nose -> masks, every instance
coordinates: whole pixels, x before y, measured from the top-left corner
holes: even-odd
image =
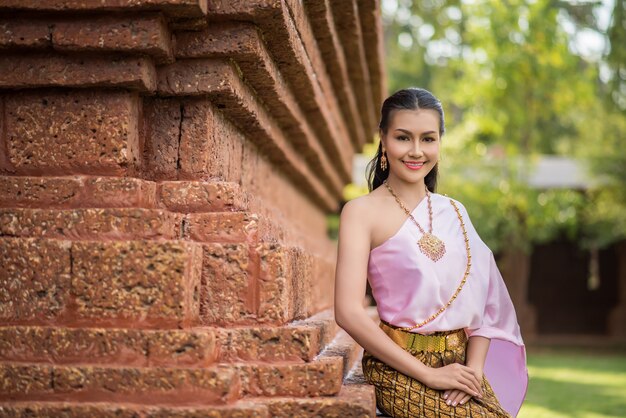
[[[410,155],[418,157],[423,156],[423,152],[421,149],[420,139],[418,138],[414,138],[412,142],[411,150],[410,151]]]

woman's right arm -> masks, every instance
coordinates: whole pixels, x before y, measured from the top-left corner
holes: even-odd
[[[427,366],[392,341],[368,315],[363,305],[366,290],[367,268],[370,250],[370,228],[366,211],[360,199],[350,201],[344,205],[340,218],[338,249],[335,283],[335,320],[354,340],[373,356],[402,373],[436,389],[459,389],[471,394],[481,393],[481,385],[472,370],[468,367],[457,363],[436,369]]]

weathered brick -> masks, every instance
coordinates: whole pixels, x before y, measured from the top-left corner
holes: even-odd
[[[168,98],[155,98],[146,100],[144,109],[145,121],[144,126],[146,142],[145,151],[146,172],[150,178],[167,179],[187,179],[191,180],[210,177],[214,178],[223,177],[226,173],[222,170],[224,163],[230,159],[225,157],[218,150],[223,147],[220,143],[228,142],[226,136],[220,136],[215,126],[222,121],[215,121],[216,115],[210,101],[203,99],[188,99],[184,100]]]
[[[30,362],[43,362],[59,364],[83,363],[87,357],[90,364],[111,364],[142,367],[152,366],[205,367],[213,363],[216,359],[215,336],[213,329],[165,330],[149,330],[106,328],[65,328],[34,326],[0,326],[0,357],[5,361]]]
[[[66,310],[70,292],[71,268],[70,243],[66,241],[25,238],[0,238],[0,320],[25,320],[37,318],[49,319],[58,316]]]
[[[301,153],[285,136],[279,125],[252,91],[241,79],[233,65],[224,59],[199,59],[178,61],[173,64],[160,67],[158,74],[158,90],[161,95],[195,95],[208,96],[218,108],[226,109],[225,115],[246,134],[274,165],[281,168],[289,177],[292,182],[305,191],[307,197],[327,210],[334,210],[337,205],[337,200],[305,161]]]
[[[318,417],[333,418],[374,418],[376,415],[376,408],[374,387],[370,385],[344,385],[338,395],[333,397],[301,398],[268,398],[262,402],[268,406],[271,416],[277,418],[289,418],[293,417],[310,418]]]
[[[285,133],[320,177],[339,198],[342,194],[343,184],[339,174],[344,168],[333,166],[301,109],[296,98],[263,44],[258,28],[254,24],[242,22],[214,22],[206,30],[199,32],[186,31],[177,35],[177,57],[186,58],[211,57],[226,57],[236,61],[246,80],[255,90],[281,126],[285,128]]]
[[[24,364],[16,364],[0,363],[0,400],[6,399],[6,395],[15,394],[48,393],[53,393],[51,377],[51,371],[49,367],[45,366],[36,366]]]
[[[144,103],[144,127],[145,147],[144,152],[145,166],[144,170],[150,178],[176,180],[180,155],[179,150],[182,115],[183,111],[181,100],[164,98],[147,98]]]
[[[157,185],[153,182],[135,178],[127,177],[86,177],[84,180],[83,200],[86,205],[101,207],[154,207],[156,204],[156,193]]]
[[[220,361],[232,362],[237,361],[265,361],[269,362],[290,361],[295,361],[299,362],[312,360],[320,351],[320,328],[312,326],[295,326],[291,327],[242,327],[218,329],[218,348]]]
[[[145,54],[154,57],[157,62],[162,63],[173,61],[170,39],[171,37],[165,20],[160,14],[148,14],[130,17],[116,16],[105,16],[85,18],[74,18],[70,20],[56,22],[52,34],[52,40],[54,48],[63,51],[92,51],[123,52]]]
[[[43,49],[51,46],[51,32],[46,22],[41,22],[22,19],[6,19],[0,19],[0,50],[14,48],[24,48]]]
[[[86,417],[95,418],[223,418],[269,418],[267,407],[263,404],[246,401],[239,401],[231,405],[195,406],[178,407],[172,406],[149,406],[126,403],[88,402],[73,403],[67,402],[6,402],[0,405],[0,416],[10,418],[30,418],[34,416],[42,418],[82,418]]]
[[[280,363],[273,364],[267,363],[245,363],[237,364],[242,384],[242,391],[247,396],[291,396],[306,397],[335,395],[341,390],[343,361],[342,357],[326,357],[307,363],[298,364]]]
[[[352,84],[352,88],[355,93],[360,113],[364,116],[363,120],[366,125],[368,132],[374,132],[374,122],[376,119],[376,111],[373,101],[372,89],[368,65],[366,59],[365,46],[363,42],[363,31],[361,25],[358,9],[357,0],[349,0],[341,2],[330,2],[331,8],[334,16],[338,34],[341,41],[348,65],[349,80]]]
[[[59,207],[68,207],[78,201],[80,192],[82,187],[82,183],[79,178],[65,177],[28,177],[0,176],[0,205],[4,207],[46,207],[50,206]]]
[[[332,341],[323,351],[320,355],[328,357],[341,356],[343,359],[343,377],[345,378],[350,370],[362,356],[362,348],[342,329],[340,329]]]
[[[111,87],[126,88],[143,92],[151,92],[155,90],[155,70],[154,65],[150,59],[146,57],[106,56],[84,56],[55,54],[46,52],[26,55],[15,53],[5,54],[0,62],[0,87],[16,89],[44,87]]]
[[[301,17],[305,15],[290,1],[291,11],[285,2],[262,3],[258,1],[234,2],[223,0],[216,0],[209,3],[209,18],[215,20],[250,20],[259,26],[263,33],[263,38],[289,84],[294,88],[300,104],[307,115],[333,162],[337,168],[348,167],[345,179],[349,178],[351,163],[351,145],[348,133],[341,119],[341,114],[335,99],[326,69],[318,51],[307,21]],[[297,25],[292,18],[295,9],[298,13],[299,20]]]
[[[146,334],[149,342],[148,349],[148,362],[150,366],[168,366],[173,365],[191,367],[206,367],[215,361],[217,357],[215,334],[213,329],[201,328],[196,329],[180,330],[164,330],[148,332]]]
[[[140,163],[138,131],[137,125],[139,100],[135,94],[119,92],[85,91],[57,92],[43,93],[39,91],[9,95],[6,99],[6,134],[8,157],[11,167],[24,174],[58,174],[83,173],[124,174],[135,171],[135,166]]]
[[[371,82],[374,106],[381,106],[384,98],[387,94],[387,83],[385,75],[384,48],[384,34],[381,14],[382,9],[380,0],[359,0],[358,9],[362,28],[366,29],[362,31],[363,35],[363,44],[365,45],[366,61],[368,65]]]
[[[269,243],[261,243],[254,248],[259,260],[259,305],[258,316],[260,320],[276,323],[284,323],[292,319],[294,311],[293,297],[294,293],[289,261],[290,255],[288,249],[277,244]]]
[[[250,270],[249,247],[243,244],[228,244],[211,243],[202,245],[204,250],[202,277],[202,285],[200,310],[201,320],[206,324],[226,324],[252,322],[256,314],[256,292],[255,279]]]
[[[192,320],[198,316],[200,270],[201,266],[201,250],[199,245],[187,242],[173,241],[160,242],[140,241],[118,242],[91,242],[82,241],[73,243],[72,250],[73,262],[72,291],[75,296],[76,313],[79,317],[99,319],[116,318],[129,318],[146,321],[158,321],[162,324],[169,321]]]
[[[200,396],[204,404],[222,404],[232,402],[240,396],[239,379],[234,369],[217,366],[202,368],[176,368],[152,367],[148,368],[126,367],[68,366],[33,364],[1,363],[0,368],[0,400],[58,400],[62,394],[63,399],[79,399],[83,401],[98,401],[104,398],[109,402],[127,402],[153,404],[156,396],[163,403],[175,401],[180,403],[197,401]]]
[[[359,148],[366,142],[372,140],[365,135],[363,115],[359,113],[354,92],[350,83],[345,55],[342,44],[338,37],[335,25],[335,20],[332,15],[329,2],[325,1],[321,2],[316,0],[304,0],[304,4],[317,40],[321,55],[331,75],[330,80],[337,95],[337,99],[343,112],[352,141]],[[382,103],[382,101],[375,102]]]
[[[159,183],[158,194],[160,199],[164,206],[173,211],[186,212],[245,211],[247,207],[247,198],[242,191],[237,183],[227,182],[180,181],[166,181]]]
[[[44,208],[109,207],[119,208],[124,207],[155,207],[156,183],[129,177],[98,177],[78,176],[58,177],[0,176],[0,206],[12,208]]]
[[[132,11],[161,10],[174,17],[200,17],[207,13],[207,0],[102,0],[96,1],[74,0],[47,0],[44,2],[37,0],[3,0],[0,4],[0,10],[26,10],[35,11],[76,12],[99,11]]]
[[[222,177],[226,174],[222,168],[225,160],[230,160],[220,153],[221,142],[230,142],[231,138],[217,135],[217,126],[221,121],[209,100],[203,99],[191,99],[183,101],[182,114],[182,122],[180,126],[179,159],[179,179],[191,179],[211,177]],[[237,157],[229,152],[230,157]]]
[[[217,212],[215,213],[193,213],[188,216],[188,223],[185,230],[186,236],[195,241],[228,243],[247,242],[252,243],[256,241],[259,228],[259,216],[255,214],[247,212]]]
[[[77,240],[99,239],[104,240],[161,239],[174,239],[178,238],[180,224],[182,220],[182,215],[156,209],[149,209],[100,208],[92,209],[55,210],[37,209],[0,209],[0,235],[27,237],[36,237]]]

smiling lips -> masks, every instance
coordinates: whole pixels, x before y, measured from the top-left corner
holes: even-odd
[[[409,169],[414,170],[418,170],[424,166],[425,162],[407,161],[403,161],[403,162]]]

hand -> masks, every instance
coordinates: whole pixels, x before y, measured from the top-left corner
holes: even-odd
[[[437,368],[432,368],[430,372],[426,377],[424,383],[431,388],[444,390],[453,389],[457,389],[473,396],[482,397],[481,380],[478,379],[476,371],[469,367],[456,362],[451,364]]]
[[[472,396],[467,393],[457,389],[453,389],[444,391],[443,397],[446,401],[447,404],[452,406],[461,405],[465,404]],[[475,370],[474,371],[477,378],[482,381],[483,374],[481,370]]]

